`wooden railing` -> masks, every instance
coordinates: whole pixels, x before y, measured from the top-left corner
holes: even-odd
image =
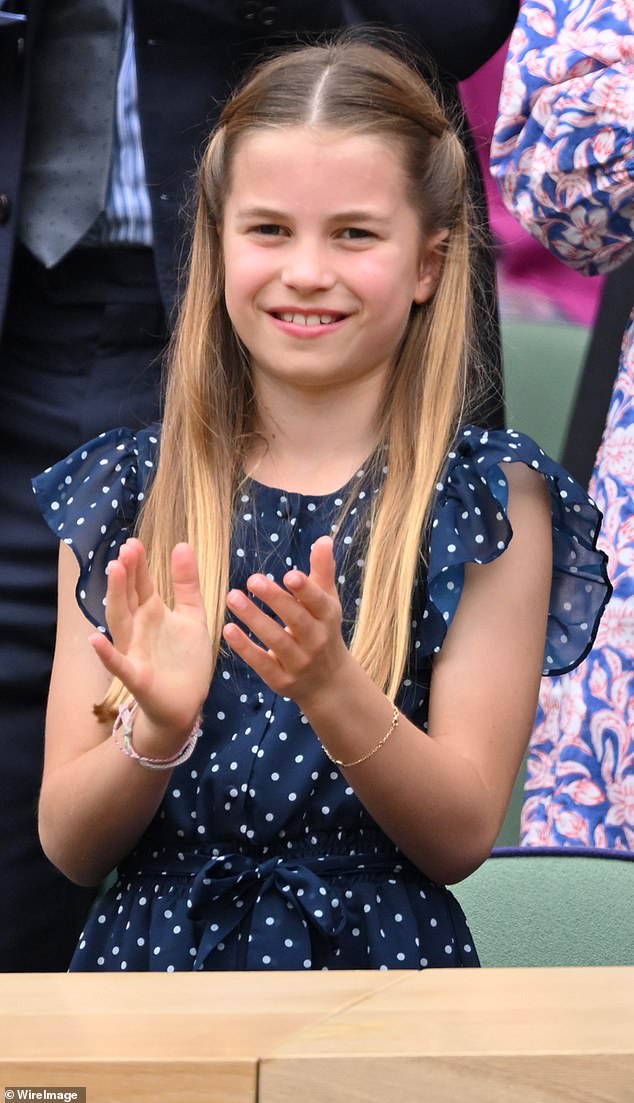
[[[0,1088],[85,1088],[88,1103],[411,1103],[634,1103],[634,967],[581,969],[443,970],[419,972],[240,973],[174,974],[0,974]]]

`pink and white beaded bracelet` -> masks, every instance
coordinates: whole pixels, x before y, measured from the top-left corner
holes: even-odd
[[[155,770],[167,770],[179,765],[186,761],[192,754],[198,740],[202,733],[201,717],[198,718],[192,730],[183,746],[175,755],[164,758],[154,758],[138,754],[132,743],[134,719],[138,706],[137,701],[131,701],[119,706],[117,718],[115,720],[112,733],[115,743],[127,756],[137,762],[146,769]],[[122,741],[118,739],[121,731]]]

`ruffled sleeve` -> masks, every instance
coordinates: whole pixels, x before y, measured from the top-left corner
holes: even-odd
[[[33,480],[33,487],[40,510],[53,533],[72,548],[79,564],[80,572],[76,593],[78,602],[87,618],[101,631],[106,632],[105,617],[106,567],[117,555],[120,547],[133,532],[136,519],[158,459],[159,432],[155,427],[135,434],[126,427],[108,431],[78,449]]]
[[[437,500],[432,521],[424,628],[424,649],[428,653],[438,652],[458,605],[464,582],[465,563],[489,563],[504,552],[513,536],[507,514],[508,486],[504,466],[519,461],[544,474],[550,494],[553,531],[553,570],[544,665],[544,674],[561,674],[575,667],[589,651],[611,590],[607,574],[607,556],[595,546],[602,515],[587,494],[563,468],[547,456],[528,436],[509,430],[487,432],[471,426],[463,429],[450,454],[441,480],[437,487]]]

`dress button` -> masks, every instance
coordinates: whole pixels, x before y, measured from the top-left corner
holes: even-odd
[[[7,223],[9,219],[11,208],[10,198],[4,193],[0,193],[0,225],[3,225]]]
[[[277,16],[277,8],[273,5],[264,7],[261,11],[260,16],[262,24],[266,26],[270,26],[274,24]]]
[[[280,519],[289,520],[293,517],[294,513],[292,504],[286,496],[282,496],[279,501],[278,507],[276,511],[276,514]]]

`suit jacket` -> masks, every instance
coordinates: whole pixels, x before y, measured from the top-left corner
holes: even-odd
[[[276,46],[293,38],[361,22],[383,23],[404,32],[410,44],[433,57],[449,99],[457,100],[456,82],[471,74],[504,42],[517,16],[518,0],[322,0],[163,0],[132,0],[134,10],[140,115],[146,170],[152,208],[156,269],[163,299],[169,310],[176,297],[177,260],[184,233],[180,215],[193,175],[197,156],[224,99],[243,72],[265,46]],[[53,0],[0,0],[0,97],[0,327],[3,317],[15,240],[20,179],[27,122],[30,64],[45,4]],[[8,17],[11,12],[25,14],[27,22],[12,22]]]

